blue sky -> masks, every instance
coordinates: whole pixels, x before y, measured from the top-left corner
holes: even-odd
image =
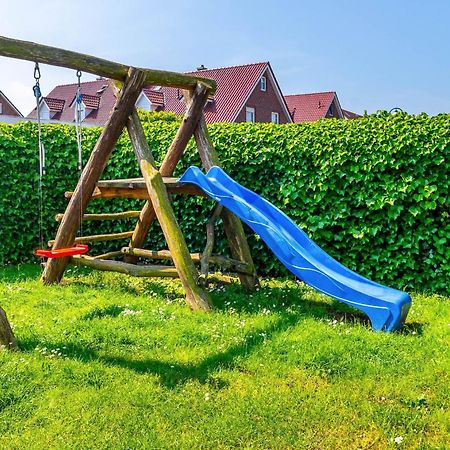
[[[198,0],[194,2],[171,0],[160,2],[133,0],[122,2],[87,0],[72,1],[62,0],[19,1],[1,0],[0,34],[83,52],[137,66],[180,71],[189,71],[202,64],[210,68],[270,60],[283,92],[287,94],[335,90],[343,107],[359,113],[399,107],[411,113],[427,112],[432,115],[442,112],[450,112],[450,0],[386,0],[296,1],[280,0],[276,2]],[[33,63],[0,58],[0,89],[26,114],[32,107]],[[56,84],[76,82],[74,71],[44,66],[42,84],[44,95]],[[85,74],[84,80],[94,78]]]

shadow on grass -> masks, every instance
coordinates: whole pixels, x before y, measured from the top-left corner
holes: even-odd
[[[177,362],[152,359],[138,360],[131,358],[103,355],[94,349],[63,342],[55,343],[32,339],[28,339],[21,342],[21,346],[24,351],[33,351],[37,346],[50,348],[64,348],[64,354],[70,358],[87,363],[94,361],[101,362],[108,366],[114,366],[134,371],[139,374],[153,374],[158,376],[161,384],[168,389],[173,389],[191,380],[196,380],[203,384],[207,384],[218,389],[226,387],[229,383],[213,375],[217,371],[223,369],[235,370],[243,372],[249,371],[239,364],[240,360],[248,356],[266,341],[287,330],[301,320],[302,315],[286,313],[270,326],[253,330],[243,337],[241,343],[232,346],[224,351],[210,355],[198,363],[191,363],[181,364]]]
[[[293,283],[285,287],[266,286],[251,295],[245,293],[240,285],[229,286],[225,289],[219,289],[212,293],[217,311],[227,312],[232,309],[237,313],[250,314],[262,314],[267,310],[278,315],[273,323],[266,327],[253,330],[243,337],[239,343],[231,346],[225,350],[207,356],[199,362],[185,363],[160,359],[137,359],[131,356],[116,356],[102,345],[89,344],[85,347],[75,343],[43,341],[35,338],[22,341],[20,346],[26,351],[33,351],[37,346],[51,348],[64,348],[64,354],[69,358],[87,363],[94,361],[110,366],[123,368],[139,374],[152,374],[158,376],[160,384],[169,389],[173,389],[192,380],[213,386],[218,389],[226,387],[227,383],[218,377],[217,372],[222,369],[249,372],[240,362],[256,351],[267,341],[284,332],[302,320],[311,318],[315,320],[325,319],[343,321],[349,323],[360,324],[370,327],[370,322],[364,314],[340,302],[327,300],[322,295],[314,293],[304,285]],[[179,286],[147,280],[140,286],[137,292],[141,295],[151,291],[166,297],[175,293]],[[95,308],[79,320],[91,320],[118,316],[123,310],[119,307],[114,305],[106,308]],[[89,284],[93,289],[101,291],[105,285],[105,281],[101,279],[92,283],[81,280],[74,281],[84,290]],[[405,326],[401,334],[422,334],[422,323],[410,323]],[[114,283],[114,290],[137,293],[135,285],[125,282]]]
[[[316,319],[326,319],[342,321],[354,324],[361,324],[365,326],[372,327],[369,318],[362,312],[344,303],[342,303],[316,291],[302,283],[298,283],[288,287],[281,288],[272,286],[263,288],[258,292],[251,295],[245,293],[244,289],[239,285],[233,285],[219,295],[213,294],[215,308],[225,312],[231,308],[240,313],[258,314],[267,310],[274,312],[282,313],[287,310],[294,309],[296,313]]]
[[[428,325],[428,323],[414,322],[406,322],[403,326],[398,332],[403,335],[413,335],[422,336],[423,332],[424,326]]]
[[[164,279],[157,280],[149,278],[131,278],[135,282],[130,282],[130,277],[122,274],[115,274],[113,283],[109,284],[108,281],[101,277],[103,273],[96,277],[97,273],[95,271],[90,278],[76,277],[66,282],[74,287],[79,288],[83,291],[87,288],[100,291],[104,290],[105,286],[113,289],[117,294],[121,293],[136,296],[155,294],[162,297],[171,299],[178,298],[183,295],[181,283],[177,280],[173,280],[169,281]]]

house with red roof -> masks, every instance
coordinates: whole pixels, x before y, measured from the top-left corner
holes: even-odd
[[[361,116],[342,109],[335,91],[283,96],[280,88],[269,62],[258,63],[211,69],[207,69],[203,65],[193,72],[187,73],[215,80],[217,84],[217,89],[214,95],[209,98],[204,109],[206,123],[223,122],[270,122],[280,124],[295,122],[315,121],[324,118],[354,119]],[[102,78],[95,80],[81,83],[82,103],[82,117],[84,126],[103,126],[108,118],[116,100],[114,87],[109,80]],[[57,85],[47,96],[42,98],[40,106],[40,115],[42,120],[52,122],[75,123],[75,101],[78,84]],[[158,86],[146,86],[139,96],[135,106],[146,111],[169,111],[182,115],[185,110],[184,92],[180,89]],[[27,117],[33,119],[37,117],[36,108]]]
[[[81,83],[82,100],[81,107],[81,112],[83,124],[93,126],[104,125],[108,118],[116,100],[114,89],[110,81],[103,78],[98,78],[97,80]],[[52,122],[75,123],[75,108],[78,85],[76,84],[61,85],[57,86],[46,96],[42,98],[39,107],[41,120]],[[37,113],[35,107],[27,117],[31,119],[37,119]]]
[[[324,118],[355,119],[361,117],[358,114],[342,109],[336,92],[331,91],[329,92],[324,92],[290,95],[286,95],[285,98],[287,104],[294,123],[315,121]]]
[[[291,123],[292,119],[287,105],[269,62],[251,64],[213,69],[207,69],[202,66],[188,74],[214,79],[217,84],[217,89],[214,95],[209,98],[204,110],[205,119],[207,123],[221,122],[256,122]],[[100,78],[95,81],[81,83],[83,118],[83,124],[104,126],[115,103],[115,95],[113,87],[108,80]],[[75,117],[75,100],[78,84],[56,86],[46,97],[41,99],[40,110],[41,119],[52,122],[74,123]],[[147,86],[142,91],[136,103],[137,108],[152,111],[170,111],[181,115],[185,110],[185,104],[182,90],[174,88],[157,86]],[[37,117],[36,108],[27,117],[32,119]]]
[[[24,118],[21,113],[1,90],[0,93],[0,122],[14,123]]]
[[[258,63],[213,69],[207,69],[202,66],[198,68],[196,72],[189,72],[190,75],[198,75],[215,80],[217,84],[216,93],[208,101],[204,111],[206,123],[223,122],[257,122],[290,123],[292,119],[280,88],[269,62]],[[165,99],[165,109],[179,114],[183,113],[185,106],[179,91],[172,88],[163,88]]]

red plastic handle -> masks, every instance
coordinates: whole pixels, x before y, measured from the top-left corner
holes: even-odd
[[[64,248],[53,250],[47,250],[39,249],[35,251],[35,255],[38,256],[48,258],[58,258],[79,255],[87,253],[89,249],[88,245],[84,244],[78,244],[72,247]]]

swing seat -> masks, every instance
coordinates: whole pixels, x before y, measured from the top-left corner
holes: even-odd
[[[88,245],[84,244],[76,244],[75,246],[71,247],[52,250],[48,250],[38,249],[35,251],[35,255],[40,257],[51,258],[59,258],[66,257],[83,254],[87,253],[89,249]]]

